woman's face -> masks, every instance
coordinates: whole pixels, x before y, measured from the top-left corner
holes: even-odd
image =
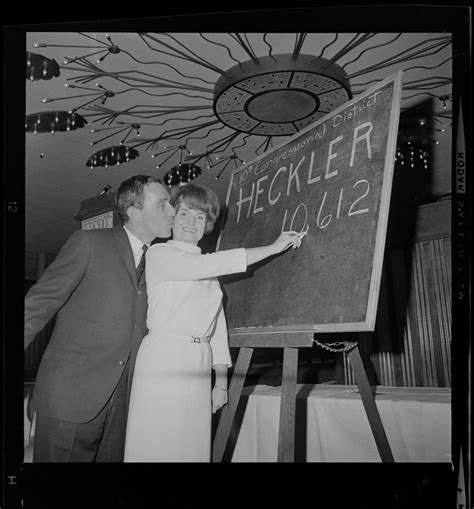
[[[204,234],[207,222],[207,217],[206,213],[200,210],[188,208],[184,202],[181,202],[176,211],[173,228],[173,239],[177,241],[183,242],[195,245],[200,241]]]

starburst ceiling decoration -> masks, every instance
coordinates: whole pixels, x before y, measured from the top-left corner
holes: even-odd
[[[139,33],[121,34],[73,33],[68,44],[40,41],[33,45],[49,55],[34,55],[35,62],[52,62],[62,51],[60,72],[68,91],[76,89],[85,93],[60,95],[43,99],[44,103],[57,102],[67,103],[68,115],[79,114],[84,120],[78,127],[90,121],[91,147],[109,140],[116,143],[91,154],[83,163],[92,168],[126,163],[137,157],[153,157],[158,174],[162,172],[168,182],[192,180],[204,172],[213,172],[216,179],[228,168],[236,168],[245,162],[245,154],[257,155],[279,144],[384,78],[400,69],[404,70],[402,112],[424,98],[436,99],[443,112],[432,117],[442,124],[450,121],[451,83],[451,38],[449,34],[357,33],[310,34],[228,33]],[[43,79],[51,79],[50,72],[40,72],[37,64],[27,77],[44,75]],[[56,37],[53,32],[44,37],[50,41]],[[64,34],[57,34],[57,38],[64,42]],[[27,122],[27,131],[32,131],[31,123]],[[37,127],[34,132],[48,132]],[[33,53],[26,54],[31,63]],[[32,119],[42,112],[28,115]]]

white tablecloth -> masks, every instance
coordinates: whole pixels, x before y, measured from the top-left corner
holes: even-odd
[[[313,462],[381,462],[380,458],[358,390],[356,386],[322,384],[322,385],[297,385],[295,460]],[[417,388],[376,386],[376,402],[394,458],[396,462],[451,462],[451,390],[447,388]],[[235,445],[232,462],[275,462],[277,458],[279,415],[281,387],[262,386],[245,387],[241,398],[247,398],[247,405]],[[237,418],[231,436],[237,436]]]

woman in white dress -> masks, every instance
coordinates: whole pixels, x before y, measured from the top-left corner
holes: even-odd
[[[147,250],[145,270],[148,298],[147,326],[149,331],[143,340],[136,359],[129,406],[125,448],[125,462],[209,462],[211,455],[211,413],[227,404],[227,369],[231,366],[226,322],[222,305],[222,293],[217,277],[221,275],[244,272],[251,264],[292,247],[297,248],[302,242],[296,232],[283,232],[272,245],[249,249],[239,248],[203,255],[197,245],[205,233],[211,233],[219,213],[219,202],[214,192],[206,187],[193,184],[187,184],[177,188],[172,200],[176,210],[173,231],[173,239],[164,244],[153,245]],[[215,385],[211,391],[211,368],[215,370]]]

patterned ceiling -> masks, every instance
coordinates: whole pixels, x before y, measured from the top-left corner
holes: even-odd
[[[257,155],[283,143],[287,138],[377,82],[403,69],[405,74],[401,113],[414,112],[415,119],[423,119],[431,134],[441,139],[435,129],[443,127],[443,148],[450,147],[452,83],[452,42],[450,33],[225,33],[61,32],[27,32],[26,51],[57,63],[59,75],[54,69],[42,79],[27,79],[26,88],[26,199],[26,250],[55,253],[77,224],[72,218],[79,208],[80,201],[96,194],[108,183],[114,192],[121,181],[133,174],[144,173],[164,177],[181,164],[186,165],[189,176],[193,165],[198,168],[196,182],[213,187],[224,202],[231,171]],[[85,121],[60,133],[59,118],[70,111]],[[46,118],[55,132],[40,132],[39,127]],[[42,234],[52,226],[56,234],[47,238]],[[109,157],[113,153],[112,164],[104,165],[104,156]],[[35,131],[34,120],[42,118]],[[114,159],[122,151],[123,157]]]

